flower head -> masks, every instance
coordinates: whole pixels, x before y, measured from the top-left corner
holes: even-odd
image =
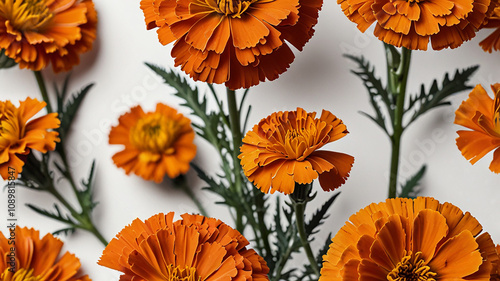
[[[495,30],[487,37],[478,44],[483,48],[483,50],[487,52],[492,52],[492,50],[496,50],[496,51],[500,50],[500,2],[497,0],[492,0],[485,20],[481,28],[495,28]]]
[[[348,132],[341,120],[328,111],[323,110],[320,118],[315,118],[316,112],[309,113],[298,107],[296,111],[277,112],[263,119],[248,132],[244,138],[239,157],[245,174],[255,185],[265,193],[278,191],[288,195],[294,191],[295,183],[302,184],[310,183],[319,176],[320,184],[325,191],[333,190],[343,184],[349,175],[354,159],[351,155],[336,152],[317,150],[326,144],[337,140],[345,136]]]
[[[44,0],[0,0],[0,49],[5,49],[5,54],[16,61],[21,68],[26,68],[36,71],[43,69],[52,63],[54,72],[67,71],[79,63],[79,54],[89,51],[96,36],[97,16],[92,0],[72,0],[66,1]]]
[[[460,136],[456,139],[456,143],[463,156],[473,164],[494,149],[493,160],[489,166],[490,170],[496,173],[500,173],[500,82],[491,86],[494,93],[494,99],[490,98],[484,88],[480,85],[476,86],[469,95],[468,99],[462,103],[455,113],[455,119],[454,123],[463,126],[473,131],[460,130],[456,132]]]
[[[153,180],[156,182],[161,182],[166,174],[170,179],[186,173],[189,169],[189,164],[196,154],[196,147],[193,142],[195,135],[194,130],[192,129],[190,120],[172,108],[164,104],[158,104],[155,112],[145,113],[140,106],[133,107],[130,112],[126,113],[119,118],[119,124],[111,129],[109,136],[109,144],[120,144],[125,146],[124,150],[117,153],[113,156],[113,160],[116,165],[124,169],[127,174],[133,172],[147,180]]]
[[[183,214],[181,220],[173,221],[174,213],[156,215],[144,221],[137,219],[119,233],[108,245],[103,252],[98,264],[123,272],[120,280],[208,280],[245,280],[266,281],[269,270],[264,259],[253,250],[245,248],[249,243],[240,233],[219,220],[198,215]]]
[[[324,262],[319,281],[334,280],[387,280],[391,281],[436,280],[490,280],[490,275],[496,273],[499,260],[489,233],[481,233],[482,227],[477,220],[468,213],[464,213],[457,207],[449,203],[442,204],[432,198],[421,198],[414,199],[388,199],[384,202],[370,205],[351,216],[349,220],[334,237],[327,253],[323,258]]]
[[[225,83],[227,87],[234,89],[256,85],[260,81],[273,80],[286,70],[294,59],[294,55],[285,40],[300,51],[314,33],[313,27],[317,22],[318,14],[324,0],[163,0],[142,0],[141,5],[148,29],[156,28],[160,42],[165,45],[175,41],[171,54],[175,59],[175,65],[178,66],[195,80],[220,84]]]
[[[455,48],[474,37],[477,31],[484,21],[486,13],[491,0],[362,0],[338,0],[344,13],[349,19],[357,24],[359,29],[363,32],[375,22],[374,34],[381,40],[397,47],[403,47],[414,50],[426,50],[430,40],[434,50],[440,50],[444,48]]]
[[[60,123],[57,113],[52,113],[30,120],[36,114],[47,105],[45,102],[41,102],[36,99],[27,98],[25,101],[21,101],[19,107],[15,107],[10,101],[0,102],[0,173],[3,179],[9,178],[9,175],[17,178],[17,175],[22,172],[22,168],[24,163],[20,156],[30,154],[30,148],[44,153],[55,149],[56,144],[59,140],[58,136],[58,132],[48,130],[59,128]]]
[[[18,281],[22,280],[31,281],[43,280],[52,281],[92,281],[87,275],[81,276],[76,276],[80,266],[80,260],[72,254],[68,252],[59,257],[63,242],[48,233],[41,240],[39,236],[39,231],[32,229],[17,227],[6,235],[0,234],[0,280],[5,281]],[[12,238],[10,241],[7,237]],[[15,240],[15,244],[11,243]]]

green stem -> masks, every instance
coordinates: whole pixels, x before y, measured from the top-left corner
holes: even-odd
[[[48,95],[46,86],[41,71],[34,71],[35,76],[41,93],[43,100],[46,102],[47,106],[46,105],[48,113],[52,113],[53,111]]]
[[[241,145],[242,141],[242,134],[240,124],[240,113],[237,106],[236,99],[236,94],[234,90],[226,89],[228,104],[229,118],[232,136],[233,148],[232,154],[233,158],[233,169],[235,189],[242,200],[243,198],[241,168],[238,157],[239,153],[239,149]],[[243,233],[244,228],[241,211],[237,209],[236,224],[236,229],[242,233]]]
[[[298,184],[295,185],[295,190],[290,196],[295,214],[296,218],[296,223],[299,236],[309,262],[312,269],[318,279],[320,275],[320,270],[315,258],[308,240],[308,236],[305,229],[305,210],[307,202],[311,200],[309,196],[312,184],[306,184],[304,185]]]
[[[398,177],[399,161],[401,137],[404,130],[403,121],[407,81],[408,77],[411,58],[411,50],[407,49],[403,47],[401,61],[399,67],[395,73],[392,73],[393,77],[389,81],[393,80],[395,87],[393,94],[394,94],[396,99],[395,116],[393,126],[393,134],[390,138],[392,147],[391,152],[391,161],[390,172],[389,189],[388,198],[395,198],[396,196]]]
[[[183,175],[179,176],[173,180],[174,186],[180,189],[185,192],[185,193],[193,202],[197,207],[202,215],[206,217],[208,217],[208,213],[201,203],[195,195],[190,187],[187,183],[187,178]]]

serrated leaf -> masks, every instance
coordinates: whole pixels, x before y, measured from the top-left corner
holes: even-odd
[[[61,123],[59,130],[64,135],[69,129],[83,100],[87,94],[94,85],[93,83],[86,86],[80,91],[73,95],[66,103],[63,110],[61,112],[61,116],[59,116]]]
[[[97,204],[97,203],[93,201],[93,188],[92,190],[95,169],[95,165],[96,161],[94,160],[93,160],[89,174],[89,175],[86,180],[82,180],[82,182],[81,182],[84,187],[84,189],[77,194],[80,199],[79,201],[81,202],[84,213],[88,213],[90,214]]]
[[[428,92],[425,91],[425,87],[422,83],[420,93],[417,95],[413,95],[410,99],[408,107],[404,112],[408,112],[414,109],[414,112],[407,126],[428,111],[433,108],[445,105],[449,105],[450,103],[444,100],[448,97],[456,93],[473,88],[471,85],[467,85],[467,83],[470,78],[478,68],[480,66],[472,66],[461,71],[457,69],[453,78],[450,80],[448,73],[445,74],[441,88],[439,88],[437,80],[434,79]]]
[[[425,173],[426,169],[426,165],[423,165],[419,171],[413,176],[401,187],[401,192],[399,196],[398,194],[398,197],[407,198],[416,198],[418,190],[415,189],[419,186],[420,181],[423,177]]]
[[[51,233],[54,235],[58,235],[63,234],[67,236],[69,236],[69,235],[74,233],[76,230],[76,228],[72,227],[68,227],[70,228],[66,228],[60,229]]]
[[[350,71],[356,75],[362,80],[364,85],[368,92],[371,104],[375,112],[375,116],[373,116],[363,113],[368,116],[372,120],[387,133],[388,133],[387,125],[385,121],[384,115],[380,106],[381,103],[385,106],[385,110],[389,115],[391,122],[394,118],[394,112],[393,107],[390,96],[387,90],[383,85],[380,79],[375,76],[375,67],[370,65],[370,64],[363,56],[359,57],[354,56],[347,54],[343,56],[350,59],[358,64],[359,71]]]
[[[37,213],[38,213],[44,216],[51,218],[69,225],[76,226],[76,224],[68,217],[64,217],[59,208],[56,204],[54,204],[55,210],[56,208],[56,213],[53,213],[35,206],[31,204],[26,204],[27,208],[28,207]]]
[[[331,207],[333,203],[340,193],[340,192],[333,195],[314,213],[312,217],[305,225],[305,227],[306,233],[308,237],[313,234],[317,232],[315,228],[319,227],[328,216],[327,212],[330,207]]]
[[[16,63],[14,59],[12,59],[6,55],[5,54],[5,49],[1,49],[3,50],[0,50],[0,69],[7,69],[12,67],[16,65]]]

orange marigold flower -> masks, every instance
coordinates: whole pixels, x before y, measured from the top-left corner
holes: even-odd
[[[60,141],[58,137],[58,132],[47,130],[59,128],[60,121],[57,117],[58,113],[51,113],[29,121],[36,114],[47,105],[45,102],[41,102],[36,99],[28,98],[25,101],[21,101],[18,108],[13,105],[10,101],[0,101],[0,174],[4,180],[12,176],[16,178],[21,172],[25,162],[19,157],[30,153],[30,148],[44,153],[55,149],[56,143]]]
[[[482,227],[478,221],[468,213],[464,213],[457,207],[449,203],[442,204],[432,198],[421,197],[416,199],[388,199],[384,202],[367,206],[352,216],[333,238],[327,253],[323,258],[324,261],[319,281],[344,280],[378,280],[401,281],[424,280],[432,281],[439,280],[477,280],[490,281],[490,275],[496,273],[499,260],[489,233],[482,232]]]
[[[26,68],[36,71],[43,69],[52,63],[54,72],[67,71],[79,63],[79,55],[90,50],[96,37],[97,17],[92,0],[1,0],[0,5],[0,49],[5,49],[5,54],[16,61],[21,68]]]
[[[459,136],[456,140],[456,143],[463,156],[473,164],[494,149],[493,160],[489,166],[490,170],[496,173],[500,173],[500,82],[491,86],[495,96],[493,100],[481,85],[477,85],[469,95],[468,99],[462,103],[455,113],[456,114],[454,123],[471,129],[473,131],[457,130]]]
[[[355,158],[346,154],[336,152],[317,150],[326,144],[337,140],[345,136],[348,132],[342,121],[328,111],[323,110],[320,118],[315,118],[316,112],[309,113],[298,107],[296,111],[277,112],[263,119],[248,132],[244,138],[239,157],[245,174],[255,185],[265,193],[278,191],[288,195],[294,192],[295,183],[302,184],[310,183],[319,176],[319,183],[325,191],[334,190],[344,183],[348,176]]]
[[[79,259],[73,254],[66,252],[59,258],[63,242],[48,233],[40,240],[39,231],[32,229],[17,227],[5,236],[0,231],[0,280],[5,281],[18,281],[22,280],[31,281],[39,280],[56,281],[92,281],[87,275],[77,277],[76,275],[81,265]],[[15,244],[11,243],[15,240]],[[6,238],[6,236],[12,239]]]
[[[433,50],[440,50],[444,48],[455,48],[474,37],[477,31],[484,21],[486,13],[491,0],[408,0],[338,0],[344,13],[349,19],[357,24],[358,28],[363,32],[376,21],[374,33],[380,40],[397,47],[403,47],[414,50],[426,50],[430,39]]]
[[[500,50],[500,2],[497,0],[492,0],[487,16],[481,28],[496,28],[491,34],[479,43],[483,50],[490,53],[494,50]]]
[[[137,219],[123,229],[108,245],[104,250],[98,264],[123,272],[120,280],[234,280],[265,281],[269,280],[267,276],[269,270],[264,259],[253,250],[245,247],[250,243],[239,232],[219,220],[198,215],[183,214],[181,220],[173,221],[174,213],[162,214],[161,213],[143,221]]]
[[[116,165],[124,169],[127,175],[133,172],[138,175],[147,180],[153,180],[158,183],[162,181],[166,174],[172,179],[186,173],[189,169],[189,164],[196,154],[196,147],[193,142],[195,135],[189,119],[172,108],[164,104],[158,104],[155,112],[151,112],[145,113],[140,106],[133,107],[130,112],[126,113],[119,118],[119,124],[111,129],[109,136],[109,144],[120,144],[125,146],[124,150],[117,153],[113,156],[113,160]]]
[[[175,59],[175,66],[179,66],[195,80],[223,84],[232,89],[247,88],[267,79],[274,80],[287,69],[294,59],[294,55],[285,40],[300,51],[314,33],[313,27],[317,22],[318,14],[324,0],[160,0],[142,0],[141,5],[148,30],[156,27],[160,43],[165,45],[175,41],[171,54]]]

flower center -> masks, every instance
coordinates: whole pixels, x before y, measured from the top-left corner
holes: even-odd
[[[0,15],[8,20],[14,29],[21,31],[43,31],[48,25],[53,17],[53,15],[46,4],[46,0],[0,0]]]
[[[21,125],[18,119],[15,114],[16,110],[15,106],[9,101],[5,102],[0,102],[0,139],[2,144],[7,145],[14,145],[23,137],[24,133],[24,126]],[[4,148],[2,145],[0,148]]]
[[[431,271],[430,267],[426,265],[424,260],[420,258],[421,252],[418,252],[413,256],[410,251],[410,255],[405,256],[397,265],[387,276],[387,280],[392,281],[435,281],[436,279],[434,278],[437,274]]]
[[[495,93],[494,108],[493,107],[494,112],[493,116],[494,128],[495,132],[500,135],[500,91],[499,91]]]
[[[172,154],[176,151],[172,146],[176,139],[177,139],[180,127],[178,123],[173,120],[166,118],[158,112],[153,114],[150,114],[143,118],[137,121],[136,125],[130,130],[130,141],[135,147],[141,151],[163,154]]]
[[[299,129],[290,130],[286,133],[284,143],[284,148],[288,157],[300,161],[304,160],[313,150],[310,151],[307,149],[315,145],[314,141],[316,133],[313,126],[312,128],[308,129],[303,128]]]
[[[258,1],[256,0],[217,0],[217,5],[218,7],[216,9],[218,13],[224,14],[227,16],[231,15],[234,18],[240,18],[243,13],[249,8],[252,3]]]
[[[5,281],[38,281],[42,279],[42,276],[33,276],[33,273],[34,269],[30,269],[28,270],[23,268],[18,270],[14,273],[8,270],[11,268],[7,268],[0,276],[0,280]]]
[[[188,267],[182,268],[178,266],[170,265],[168,265],[167,268],[168,275],[166,281],[200,281],[201,277],[196,278],[196,269],[191,267]]]

